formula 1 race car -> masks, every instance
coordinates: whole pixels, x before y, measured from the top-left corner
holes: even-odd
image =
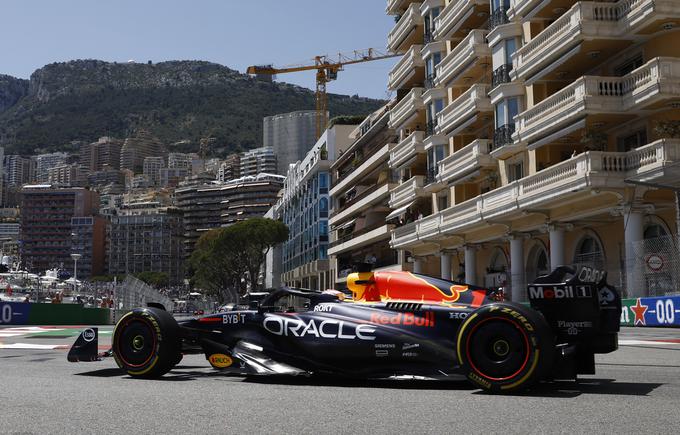
[[[203,353],[214,368],[247,375],[289,374],[294,375],[328,374],[352,378],[382,379],[406,376],[433,379],[454,379],[462,375],[478,387],[491,392],[514,392],[546,379],[575,379],[578,374],[595,374],[594,354],[616,351],[621,304],[617,291],[606,284],[606,275],[585,267],[578,271],[561,266],[548,276],[540,277],[527,288],[531,307],[516,303],[495,301],[486,289],[408,272],[390,271],[353,273],[347,279],[354,298],[343,299],[341,292],[313,292],[284,288],[273,292],[268,297],[246,309],[207,315],[180,322],[158,305],[135,309],[123,316],[114,328],[111,351],[97,355],[97,330],[91,327],[81,334],[69,353],[69,361],[93,361],[112,355],[119,367],[133,377],[153,378],[166,374],[187,354]]]

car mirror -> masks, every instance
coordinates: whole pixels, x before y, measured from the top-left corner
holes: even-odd
[[[258,310],[260,306],[258,301],[250,301],[249,304],[249,309],[252,310]]]

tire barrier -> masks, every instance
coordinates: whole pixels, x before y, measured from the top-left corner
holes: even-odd
[[[0,325],[103,325],[112,324],[111,310],[102,308],[86,308],[79,304],[43,304],[15,302],[0,302]]]
[[[664,297],[651,297],[627,299],[622,300],[621,326],[662,327],[680,327],[680,296],[668,296]]]

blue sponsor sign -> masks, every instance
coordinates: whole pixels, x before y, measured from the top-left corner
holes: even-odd
[[[621,325],[630,326],[680,326],[680,296],[670,296],[666,297],[655,297],[626,299],[622,301]]]
[[[32,304],[28,303],[0,302],[0,325],[24,325],[29,324],[29,317]]]

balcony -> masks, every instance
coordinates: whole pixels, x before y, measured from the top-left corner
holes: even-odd
[[[484,30],[475,29],[470,32],[437,66],[436,70],[438,83],[445,87],[456,86],[460,86],[472,79],[476,79],[483,76],[485,70],[491,63],[490,59],[491,51],[486,41],[486,36],[488,32]],[[467,75],[464,79],[463,74]]]
[[[423,45],[413,45],[393,68],[389,74],[388,85],[390,90],[395,90],[407,87],[410,84],[423,82],[424,72],[424,61],[420,53],[422,49]]]
[[[413,88],[405,97],[394,106],[390,113],[389,127],[396,130],[405,123],[416,116],[418,111],[424,109],[424,105],[422,97],[423,92],[423,88]]]
[[[489,0],[458,0],[452,1],[442,10],[440,14],[435,20],[435,30],[434,35],[436,39],[441,40],[451,39],[453,37],[464,37],[467,33],[463,28],[479,28],[487,20],[489,13]]]
[[[351,171],[347,173],[337,181],[329,193],[332,196],[336,196],[350,188],[352,186],[358,184],[358,181],[365,177],[381,165],[390,155],[390,151],[395,144],[387,144],[373,150],[368,153],[368,158],[364,158],[363,160],[357,161],[357,166]]]
[[[393,248],[405,248],[422,243],[438,241],[447,236],[460,234],[494,218],[510,219],[523,216],[522,211],[532,207],[543,209],[563,205],[568,201],[577,201],[585,195],[589,196],[592,189],[606,187],[622,188],[628,185],[625,180],[653,181],[668,184],[680,182],[680,168],[676,167],[680,159],[680,139],[662,139],[628,152],[586,152],[527,177],[458,204],[422,220],[397,228],[392,234],[391,244]]]
[[[439,179],[445,183],[452,183],[459,182],[474,174],[484,168],[491,168],[496,167],[496,162],[489,154],[491,146],[491,141],[484,139],[477,139],[439,162]]]
[[[356,198],[352,202],[352,203],[341,210],[333,214],[329,220],[331,226],[348,219],[357,214],[364,212],[369,208],[374,205],[381,202],[389,196],[390,191],[396,187],[396,184],[390,183],[386,183],[379,186],[370,188],[363,192]]]
[[[438,128],[441,133],[448,136],[454,135],[458,133],[463,129],[479,121],[479,114],[482,112],[493,112],[493,107],[488,96],[489,86],[484,84],[475,84],[453,101],[437,115]]]
[[[554,70],[559,68],[561,73],[569,71],[578,75],[595,67],[605,59],[617,53],[634,42],[636,31],[643,35],[651,34],[650,29],[661,30],[661,18],[680,15],[680,2],[672,0],[630,0],[613,3],[581,2],[574,5],[563,15],[517,51],[513,56],[515,68],[513,73],[515,77],[525,79],[529,85],[539,79],[547,80],[555,78],[560,73]]]
[[[387,0],[386,13],[388,15],[397,15],[403,12],[408,6],[412,0]]]
[[[663,57],[653,59],[641,67],[622,77],[609,77],[587,76],[582,77],[569,86],[556,93],[537,104],[532,108],[521,113],[516,117],[517,131],[515,141],[530,144],[571,125],[588,114],[619,114],[626,115],[635,110],[658,107],[676,100],[680,97],[680,59]]]
[[[362,247],[374,244],[379,241],[388,239],[395,226],[390,224],[384,224],[374,228],[360,231],[340,240],[336,241],[328,250],[328,255],[336,255],[347,252],[352,252]]]
[[[423,189],[425,182],[425,177],[421,175],[411,177],[410,179],[396,186],[390,193],[389,207],[392,209],[397,209],[414,201],[419,197],[424,197],[428,195]]]
[[[422,28],[424,23],[424,19],[420,12],[421,3],[411,3],[394,27],[390,32],[388,36],[388,50],[395,53],[403,52],[406,48],[413,44],[422,42],[423,33]]]
[[[415,131],[395,146],[390,153],[389,165],[391,169],[397,169],[404,165],[405,165],[417,156],[417,154],[424,153],[424,147],[423,142],[425,135],[425,133],[421,131]]]

